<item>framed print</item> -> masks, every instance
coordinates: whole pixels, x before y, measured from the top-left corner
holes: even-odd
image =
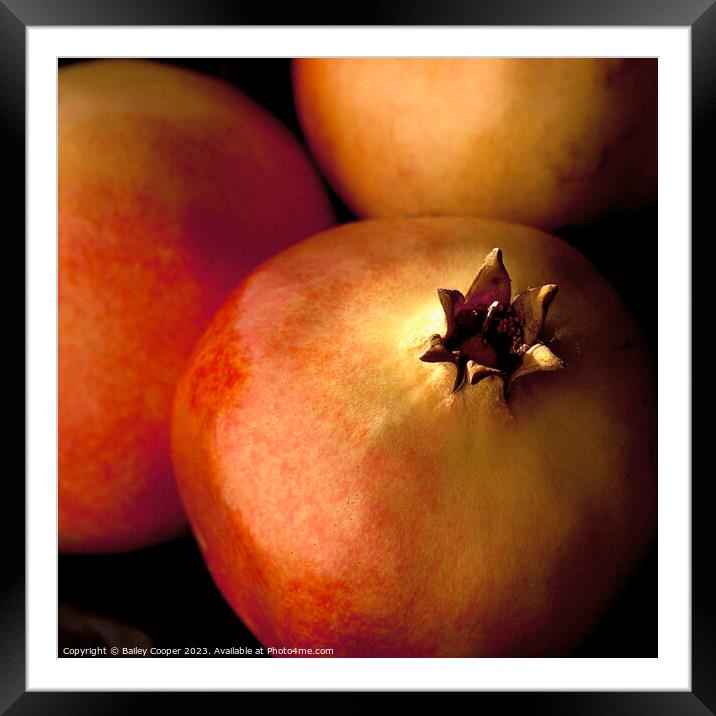
[[[690,444],[709,423],[691,419],[691,375],[714,349],[688,350],[706,305],[690,234],[703,228],[712,122],[714,8],[706,2],[648,9],[627,2],[621,12],[554,3],[550,6],[436,10],[424,5],[319,19],[310,7],[268,25],[265,7],[110,6],[2,0],[2,80],[7,166],[27,167],[26,183],[14,178],[7,205],[27,234],[26,488],[11,483],[12,520],[7,521],[8,566],[2,601],[4,674],[0,705],[10,713],[95,711],[110,703],[142,710],[134,691],[354,692],[354,711],[375,691],[469,691],[469,698],[510,700],[545,713],[658,712],[708,713],[715,710],[713,592],[705,580],[713,531],[706,478],[691,469]],[[457,405],[468,390],[483,391],[487,406],[531,399],[552,376],[522,374],[588,364],[595,377],[534,412],[543,418],[527,428],[500,428],[510,412],[489,408],[479,428],[501,450],[478,454],[451,428],[448,438],[409,380],[398,390],[379,373],[395,359],[375,358],[381,332],[365,323],[371,315],[400,326],[402,347],[427,330],[409,323],[418,315],[436,329],[419,367]],[[461,521],[473,497],[453,483],[441,494],[430,479],[446,463],[433,439],[450,445],[450,460],[501,478],[486,494],[485,521],[501,518],[498,535],[521,534],[471,546],[472,528]],[[460,62],[488,57],[508,80],[476,112],[500,141],[461,140]],[[431,275],[430,296],[402,315],[408,285],[449,262],[445,247],[472,233],[486,236],[477,278]],[[475,555],[497,553],[489,572],[494,605],[477,611],[470,599],[482,561],[464,558],[465,541]],[[572,98],[557,124],[570,134],[563,157],[539,119],[566,96]],[[326,466],[320,496],[307,499],[299,465]],[[441,115],[426,77],[457,86],[453,104]],[[578,336],[598,334],[609,344],[563,340],[548,310],[560,283],[553,314]],[[594,148],[574,127],[595,125],[622,143]],[[173,462],[178,488],[144,480]],[[220,344],[240,329],[252,337],[248,353]],[[539,162],[547,153],[560,182],[550,195]],[[351,368],[331,375],[334,347],[326,334],[351,346],[336,364]],[[574,315],[560,306],[581,287],[589,297]],[[57,492],[58,468],[84,477]],[[543,249],[521,257],[519,231]],[[294,476],[273,489],[262,468]],[[608,94],[619,95],[625,114],[602,109]],[[658,464],[658,493],[639,477]],[[590,475],[588,488],[559,478],[561,473]],[[594,78],[614,57],[628,69]],[[423,57],[433,61],[415,84],[409,77]],[[448,163],[454,154],[463,168],[454,188]],[[106,310],[126,313],[108,329],[101,324]],[[104,400],[106,373],[123,389]],[[245,475],[246,488],[221,480],[232,471]],[[558,61],[544,84],[533,68]],[[412,401],[411,427],[399,419],[404,400]],[[93,488],[93,473],[104,475],[112,489]],[[83,248],[70,256],[65,243],[72,234]],[[365,433],[357,409],[369,411],[371,429]],[[400,488],[406,468],[421,479]],[[238,424],[249,448],[235,449]],[[440,149],[424,138],[439,128]],[[380,237],[395,231],[401,250]],[[406,146],[419,163],[401,164]],[[352,313],[363,280],[366,300]],[[376,413],[376,396],[394,407]],[[390,58],[404,62],[392,80]],[[381,267],[403,282],[386,284]],[[234,507],[244,501],[256,521]],[[243,254],[230,241],[240,233]],[[583,154],[595,167],[579,169]]]

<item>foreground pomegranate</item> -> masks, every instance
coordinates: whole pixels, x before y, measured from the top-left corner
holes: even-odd
[[[110,61],[77,64],[59,72],[59,547],[66,552],[104,552],[136,548],[170,538],[185,529],[185,518],[172,477],[169,446],[170,407],[175,384],[195,343],[230,290],[259,262],[303,237],[332,225],[332,213],[320,183],[296,141],[275,119],[231,86],[190,71],[146,62]]]
[[[655,525],[655,385],[644,347],[618,296],[579,253],[554,237],[519,226],[473,219],[408,219],[358,222],[319,234],[264,264],[231,296],[200,342],[177,390],[173,422],[173,456],[181,497],[211,573],[224,597],[265,646],[334,649],[334,656],[527,656],[564,654],[584,637],[650,542]]]

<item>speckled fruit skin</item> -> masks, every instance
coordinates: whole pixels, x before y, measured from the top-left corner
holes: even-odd
[[[616,293],[580,254],[560,240],[532,229],[479,219],[433,218],[357,222],[317,235],[263,264],[240,286],[210,324],[178,386],[173,415],[173,457],[180,493],[205,560],[223,596],[265,646],[333,647],[335,656],[530,656],[563,654],[586,634],[650,542],[655,527],[656,467],[655,385],[649,355]],[[501,380],[491,377],[452,394],[453,366],[419,361],[426,339],[445,328],[436,288],[466,289],[491,248],[501,246],[514,293],[552,281],[560,285],[542,336],[566,363],[565,370],[531,376],[516,384],[508,406],[500,402]]]
[[[507,220],[551,230],[565,226],[587,224],[605,216],[632,211],[655,199],[657,184],[657,60],[585,59],[417,59],[356,59],[302,59],[294,61],[294,88],[298,113],[311,149],[334,188],[360,217],[471,215]]]
[[[100,61],[64,67],[59,73],[59,548],[65,552],[106,552],[138,548],[173,537],[186,529],[186,521],[172,478],[169,443],[171,403],[175,384],[196,341],[237,282],[270,254],[333,224],[332,212],[316,174],[296,141],[277,120],[229,85],[196,73],[156,63],[133,61]]]

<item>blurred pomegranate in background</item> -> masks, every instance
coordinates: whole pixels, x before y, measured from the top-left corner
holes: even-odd
[[[185,517],[174,486],[169,454],[169,416],[175,383],[196,340],[230,289],[261,261],[299,240],[334,223],[331,205],[306,155],[291,133],[277,120],[231,85],[192,71],[145,61],[94,61],[63,67],[59,74],[59,543],[64,552],[105,552],[134,549],[176,536],[185,529]]]
[[[552,230],[569,225],[585,225],[610,215],[630,213],[654,200],[657,187],[657,59],[392,58],[296,59],[293,66],[295,102],[306,138],[333,187],[357,215],[364,217],[435,215],[473,215],[498,218]]]

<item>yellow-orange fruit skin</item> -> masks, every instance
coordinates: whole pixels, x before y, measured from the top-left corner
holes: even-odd
[[[656,429],[655,386],[650,358],[618,295],[580,254],[557,238],[523,227],[473,218],[362,221],[324,232],[279,255],[255,271],[222,307],[197,347],[176,391],[171,448],[179,489],[194,532],[216,584],[235,611],[265,646],[333,649],[333,656],[531,656],[564,654],[583,639],[651,542],[656,516]],[[530,376],[515,385],[507,405],[501,400],[501,379],[490,378],[452,393],[453,366],[419,361],[428,337],[445,329],[436,287],[466,289],[488,251],[501,246],[514,293],[550,282],[560,285],[542,336],[567,365],[562,371]]]
[[[65,552],[108,552],[138,548],[174,537],[186,530],[186,519],[173,482],[169,446],[170,407],[175,384],[197,339],[233,286],[266,257],[333,223],[332,212],[319,180],[297,142],[279,122],[237,90],[216,79],[163,64],[140,61],[96,61],[64,67],[59,71],[59,199],[58,294],[59,548]]]
[[[657,63],[656,59],[384,58],[302,59],[294,61],[294,92],[299,116],[311,149],[334,188],[360,217],[471,215],[507,220],[551,230],[568,225],[581,225],[641,208],[655,198],[657,186]]]

